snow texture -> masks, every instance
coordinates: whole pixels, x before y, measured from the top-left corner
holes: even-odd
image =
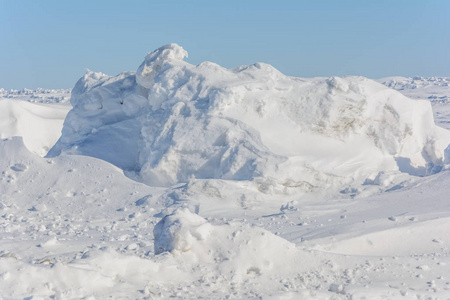
[[[208,61],[196,66],[183,61],[187,54],[179,45],[169,44],[149,54],[137,71],[111,76],[88,70],[71,91],[70,104],[67,90],[0,90],[0,298],[11,299],[392,299],[448,299],[450,295],[449,249],[450,241],[450,138],[447,129],[450,122],[449,103],[441,100],[450,95],[446,78],[391,78],[379,80],[383,85],[362,77],[341,77],[302,79],[285,76],[269,65],[260,63],[228,70]]]
[[[437,173],[443,166],[450,133],[434,125],[432,110],[429,101],[413,101],[393,90],[363,77],[340,77],[304,79],[285,76],[271,66],[261,63],[228,70],[208,61],[196,66],[183,61],[188,52],[176,44],[169,44],[149,53],[136,73],[126,72],[114,77],[89,71],[73,88],[71,101],[73,108],[65,121],[61,139],[49,153],[50,157],[63,152],[93,156],[113,163],[141,181],[154,186],[169,186],[179,182],[187,182],[189,178],[270,181],[281,189],[294,187],[305,192],[317,189],[334,189],[374,182],[380,172],[404,172],[412,175],[423,176]]]

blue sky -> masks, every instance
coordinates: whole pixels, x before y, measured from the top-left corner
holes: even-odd
[[[36,88],[71,88],[84,73],[84,68],[115,75],[123,71],[136,70],[147,53],[165,44],[173,42],[180,44],[189,52],[188,62],[195,64],[208,60],[229,68],[256,62],[270,63],[285,74],[300,77],[356,75],[377,78],[395,75],[408,76],[450,76],[450,1],[445,0],[421,1],[346,0],[276,1],[194,1],[82,1],[40,1],[0,0],[0,86],[7,89]]]

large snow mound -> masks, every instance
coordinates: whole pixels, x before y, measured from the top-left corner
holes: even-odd
[[[380,174],[401,172],[422,176],[438,172],[445,163],[444,150],[450,142],[450,132],[435,126],[430,103],[426,101],[412,100],[395,91],[367,78],[353,76],[304,79],[285,76],[270,65],[261,63],[229,69],[210,62],[193,65],[182,60],[188,53],[177,44],[168,44],[149,54],[136,72],[125,72],[114,77],[90,71],[78,81],[72,92],[71,102],[73,106],[65,121],[62,136],[50,152],[50,157],[64,152],[94,156],[106,160],[127,171],[135,172],[138,179],[150,185],[165,186],[188,181],[191,177],[239,180],[256,180],[263,187],[274,184],[289,189],[308,191],[320,188],[341,188],[348,185],[379,184]]]

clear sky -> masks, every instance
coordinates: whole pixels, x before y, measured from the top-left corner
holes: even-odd
[[[188,62],[198,64],[203,61],[212,61],[228,68],[256,62],[265,62],[271,64],[285,74],[300,77],[355,75],[377,78],[396,75],[405,76],[450,76],[450,0],[367,0],[255,1],[251,0],[203,1],[161,1],[98,1],[44,0],[40,1],[0,0],[0,87],[8,89],[37,88],[71,88],[84,73],[84,68],[115,75],[123,71],[136,70],[147,53],[167,43],[178,43],[189,52]]]

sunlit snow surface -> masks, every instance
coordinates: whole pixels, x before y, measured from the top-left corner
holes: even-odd
[[[406,96],[412,99],[425,99],[431,101],[433,107],[436,124],[447,129],[450,129],[450,121],[449,123],[450,115],[450,77],[421,77],[417,76],[412,78],[408,78],[396,76],[394,77],[390,77],[379,79],[377,81],[391,88],[398,90]]]
[[[89,71],[76,85],[72,94],[72,112],[67,90],[0,91],[0,296],[6,299],[42,298],[207,299],[446,299],[450,297],[450,178],[447,146],[450,142],[447,131],[434,127],[429,103],[416,100],[430,100],[437,125],[449,129],[450,119],[449,89],[446,78],[385,78],[378,81],[399,91],[414,101],[373,81],[360,77],[299,79],[285,76],[269,65],[259,64],[228,70],[211,63],[193,66],[181,61],[188,54],[178,45],[168,45],[148,55],[138,70],[113,77]],[[46,153],[56,142],[65,120],[63,135],[47,158]]]

